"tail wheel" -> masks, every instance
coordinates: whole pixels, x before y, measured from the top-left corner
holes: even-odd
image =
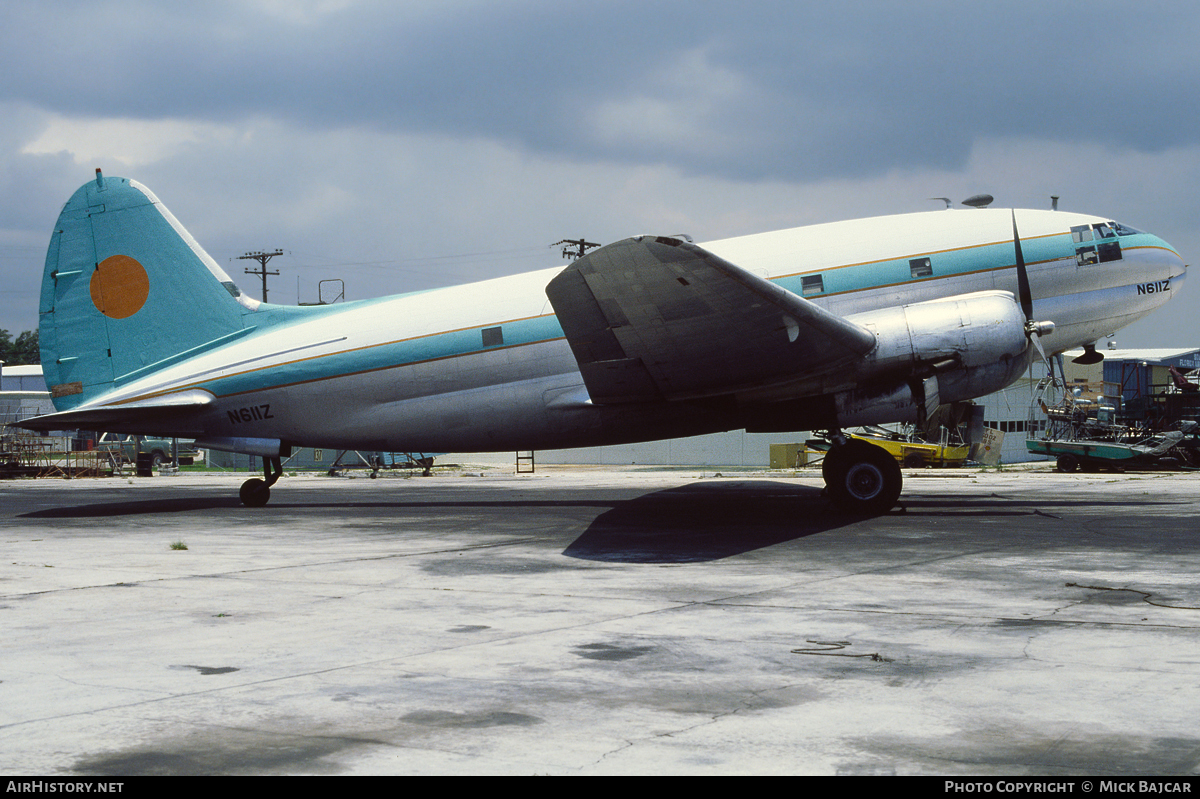
[[[240,488],[239,495],[241,502],[247,507],[264,507],[270,499],[270,487],[276,483],[282,474],[281,458],[277,457],[272,458],[264,458],[264,479],[251,479],[244,482]]]
[[[247,507],[262,507],[266,505],[270,497],[270,489],[263,479],[254,478],[246,481],[242,485],[239,492],[240,499],[243,505]]]
[[[852,440],[840,447],[834,447],[826,456],[823,471],[830,497],[837,506],[849,512],[867,514],[880,514],[888,511],[896,504],[902,489],[903,480],[899,465],[891,455],[881,448],[858,440]]]

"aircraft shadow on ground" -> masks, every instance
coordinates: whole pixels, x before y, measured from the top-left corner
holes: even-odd
[[[585,560],[638,563],[678,563],[716,560],[829,531],[861,520],[836,512],[817,487],[788,485],[770,481],[722,481],[697,483],[655,492],[621,503],[598,516],[580,537],[564,550],[564,555]]]
[[[591,513],[585,511],[579,518],[588,528],[562,552],[566,556],[585,560],[639,563],[684,563],[719,559],[824,532],[859,520],[835,512],[818,487],[781,484],[775,481],[743,481],[724,480],[695,483],[651,493],[632,499],[499,500],[385,501],[341,503],[288,502],[285,492],[264,509],[246,510],[235,496],[213,496],[93,503],[68,507],[45,508],[18,515],[30,519],[75,519],[127,517],[232,510],[265,517],[296,510],[394,508],[398,513],[439,509],[492,508],[499,511],[539,508],[592,508],[597,515],[588,523]]]
[[[154,514],[168,514],[210,510],[222,508],[242,508],[240,501],[235,495],[221,497],[181,497],[101,503],[91,503],[83,505],[46,508],[16,515],[20,518],[38,519],[43,518],[91,518],[132,516]]]
[[[580,507],[611,508],[615,503],[611,501],[593,500],[499,500],[391,501],[319,502],[289,501],[285,498],[274,499],[264,508],[247,509],[235,495],[217,497],[171,498],[88,504],[84,505],[48,508],[17,514],[17,518],[97,518],[179,513],[224,509],[241,511],[269,521],[272,513],[312,510],[365,509],[390,509],[403,510],[449,508],[498,508]]]
[[[586,560],[639,563],[677,563],[716,560],[842,528],[880,523],[877,518],[848,515],[834,508],[819,487],[782,484],[776,481],[710,481],[655,492],[619,504],[598,516],[581,536],[563,551],[565,555]],[[1055,518],[1054,509],[1074,507],[1093,509],[1101,506],[1128,507],[1179,503],[1138,500],[1078,500],[1054,501],[1011,498],[998,495],[965,497],[958,493],[944,497],[904,500],[890,513],[921,517],[980,517],[1041,515]]]
[[[874,523],[872,519],[846,515],[834,509],[819,487],[764,480],[721,480],[701,481],[645,494],[630,500],[593,498],[554,500],[524,499],[502,500],[379,500],[363,502],[289,502],[285,492],[264,509],[245,509],[235,496],[171,497],[46,508],[19,514],[17,518],[44,519],[115,518],[227,510],[268,519],[275,513],[298,511],[392,509],[397,512],[473,508],[514,511],[537,508],[593,508],[597,513],[584,532],[562,551],[566,556],[583,560],[636,563],[684,563],[716,560],[842,528]],[[967,496],[956,493],[903,498],[896,512],[919,517],[1049,516],[1057,519],[1056,509],[1136,506],[1147,512],[1152,505],[1173,505],[1177,502],[1137,499],[1033,499],[1003,495]]]

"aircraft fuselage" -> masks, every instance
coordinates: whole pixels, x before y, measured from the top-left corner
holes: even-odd
[[[772,390],[670,402],[594,405],[544,289],[560,268],[429,291],[311,309],[261,305],[242,297],[249,331],[168,364],[147,364],[113,375],[115,388],[101,400],[107,405],[122,405],[194,390],[211,396],[211,402],[185,419],[126,425],[127,431],[199,438],[221,448],[274,453],[279,444],[390,451],[466,451],[565,448],[692,435],[739,428],[808,430],[820,426],[804,416],[805,400],[849,390],[869,377],[852,369]],[[703,248],[840,316],[869,323],[879,310],[985,291],[1018,292],[1009,210],[944,211],[849,221],[709,242]],[[1113,226],[1106,218],[1054,211],[1017,211],[1036,320],[1052,320],[1056,329],[1041,339],[1049,352],[1061,351],[1091,342],[1149,313],[1178,291],[1186,274],[1179,253],[1154,235]],[[941,402],[968,399],[979,386],[943,378]],[[1026,368],[1026,358],[987,378],[988,385],[1011,382]],[[867,410],[858,423],[894,421],[885,411]]]

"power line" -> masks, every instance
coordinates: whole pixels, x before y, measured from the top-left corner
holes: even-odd
[[[239,260],[252,259],[260,262],[260,270],[252,270],[248,268],[244,271],[247,274],[262,276],[262,302],[267,302],[268,291],[267,286],[267,275],[280,275],[278,271],[267,272],[266,263],[273,257],[283,254],[281,250],[277,250],[271,253],[259,252],[249,252],[242,256],[238,257]]]
[[[563,257],[575,260],[582,257],[588,249],[602,246],[600,244],[589,242],[582,238],[578,240],[563,240],[555,243],[549,246],[568,245],[572,245],[575,249],[570,246],[566,247],[562,250]]]

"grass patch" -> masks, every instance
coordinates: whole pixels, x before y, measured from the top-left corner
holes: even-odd
[[[170,544],[170,550],[188,550],[188,546],[181,540],[178,540]]]

